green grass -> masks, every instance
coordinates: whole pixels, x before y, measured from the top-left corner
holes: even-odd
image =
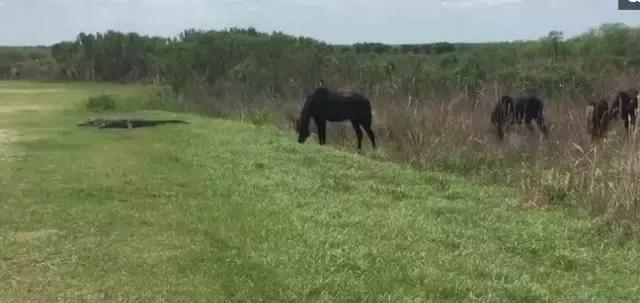
[[[162,112],[138,112],[142,117],[182,117],[192,124],[126,131],[77,128],[74,123],[93,115],[82,110],[87,97],[105,91],[133,100],[146,92],[142,87],[113,85],[0,82],[0,154],[0,206],[0,302],[365,302],[635,302],[640,296],[640,249],[635,241],[619,242],[598,233],[593,223],[556,212],[518,211],[516,198],[509,188],[479,186],[453,176],[410,170],[314,143],[296,144],[295,135],[269,127]]]

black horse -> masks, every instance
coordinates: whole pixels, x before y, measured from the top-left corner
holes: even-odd
[[[349,92],[343,93],[331,90],[325,87],[318,87],[311,94],[307,96],[297,124],[298,140],[299,143],[304,143],[310,134],[309,125],[311,119],[313,119],[317,128],[320,146],[326,144],[326,122],[340,122],[350,120],[358,139],[358,152],[362,147],[363,128],[369,137],[373,148],[376,148],[375,137],[374,133],[371,128],[372,122],[372,109],[370,101],[367,97],[355,92]]]
[[[544,104],[542,100],[534,96],[520,96],[515,98],[515,99],[507,95],[503,95],[491,114],[491,122],[496,126],[499,139],[503,139],[505,127],[509,125],[517,124],[521,125],[524,121],[529,130],[533,132],[533,128],[531,122],[535,121],[538,127],[546,137],[548,134],[548,128],[546,124],[544,112]]]
[[[544,113],[544,104],[542,100],[534,96],[520,96],[515,99],[515,103],[514,122],[521,125],[524,120],[527,127],[530,131],[533,131],[533,128],[531,124],[532,121],[535,121],[538,127],[546,137],[548,134],[548,130]]]
[[[609,123],[611,119],[611,113],[609,109],[609,106],[606,100],[602,99],[598,101],[592,101],[588,102],[586,109],[586,113],[585,117],[587,125],[587,131],[592,137],[592,141],[596,141],[600,139],[605,137],[607,132]]]
[[[636,110],[638,109],[638,105],[639,91],[636,89],[630,89],[625,91],[620,91],[616,96],[611,106],[610,112],[611,110],[612,119],[620,119],[624,120],[624,125],[626,130],[629,131],[630,124],[632,129],[635,128],[636,118]]]

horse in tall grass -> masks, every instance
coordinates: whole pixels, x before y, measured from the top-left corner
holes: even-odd
[[[298,134],[298,142],[303,144],[310,135],[309,124],[312,118],[316,125],[320,145],[326,144],[326,126],[327,122],[340,122],[349,120],[353,127],[357,137],[357,147],[360,152],[362,148],[363,129],[367,134],[374,149],[376,148],[375,135],[372,129],[372,108],[370,100],[366,97],[356,92],[340,92],[331,90],[325,87],[317,87],[311,94],[307,96],[298,121],[296,126]]]
[[[625,128],[628,132],[631,126],[632,131],[635,127],[636,121],[636,111],[638,108],[638,100],[640,97],[640,92],[636,89],[628,89],[630,90],[620,91],[615,97],[610,109],[612,117],[612,119],[623,119]]]
[[[514,122],[514,112],[515,114],[514,105],[514,100],[509,96],[502,96],[494,108],[491,114],[491,122],[496,129],[497,135],[499,140],[503,140],[507,127]]]
[[[544,102],[537,97],[533,96],[520,96],[515,99],[515,123],[522,124],[523,120],[528,128],[533,133],[533,128],[531,122],[535,121],[538,127],[542,133],[546,136],[548,136],[549,132],[544,112]]]
[[[549,132],[544,113],[544,104],[542,100],[534,96],[521,96],[514,98],[507,95],[503,95],[495,107],[491,115],[491,122],[496,127],[498,137],[501,141],[504,137],[505,129],[510,125],[517,124],[521,125],[524,121],[529,130],[533,132],[532,122],[535,121],[538,127],[545,136],[548,136]]]
[[[593,143],[594,142],[605,137],[608,130],[608,125],[612,118],[608,103],[606,100],[602,99],[598,101],[592,101],[588,102],[586,109],[585,118],[587,125],[587,132],[591,135]]]

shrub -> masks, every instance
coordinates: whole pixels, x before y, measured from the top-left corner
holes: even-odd
[[[91,111],[105,111],[114,110],[117,108],[116,104],[116,100],[114,96],[103,94],[95,96],[89,97],[86,103],[86,108]]]
[[[153,88],[145,97],[143,100],[144,103],[141,105],[143,109],[159,110],[176,111],[183,111],[187,109],[188,105],[184,103],[183,99],[178,97],[169,86],[159,86]]]

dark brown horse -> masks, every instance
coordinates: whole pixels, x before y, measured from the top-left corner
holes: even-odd
[[[327,121],[334,122],[350,121],[353,127],[357,137],[357,147],[359,152],[362,148],[363,128],[369,137],[373,148],[376,148],[375,137],[374,133],[371,128],[372,122],[372,111],[371,104],[368,98],[356,92],[351,92],[343,93],[330,90],[325,87],[318,87],[311,94],[307,96],[297,124],[298,140],[299,143],[304,143],[310,134],[309,125],[311,119],[313,119],[317,127],[319,142],[323,146],[326,142],[326,125]]]
[[[514,112],[515,123],[520,124],[524,121],[527,127],[531,131],[533,131],[533,128],[531,124],[532,121],[535,121],[538,127],[546,137],[549,133],[544,113],[544,102],[537,97],[533,96],[522,96],[515,99],[515,114]]]
[[[606,100],[602,99],[598,101],[590,101],[587,105],[586,110],[586,114],[587,132],[592,136],[592,141],[596,141],[605,137],[607,132],[609,123],[611,119],[611,111],[609,110],[609,106]]]
[[[612,119],[623,119],[625,128],[628,132],[631,125],[631,129],[635,129],[636,117],[636,110],[638,109],[638,105],[639,91],[636,89],[631,89],[624,91],[620,91],[616,96],[610,108]]]
[[[542,100],[534,96],[521,96],[514,98],[504,94],[494,108],[491,115],[491,122],[496,127],[498,137],[501,141],[504,137],[505,129],[509,126],[515,124],[520,124],[525,123],[530,131],[534,131],[531,122],[535,121],[538,127],[546,137],[548,134],[548,130],[544,113],[544,104]]]

